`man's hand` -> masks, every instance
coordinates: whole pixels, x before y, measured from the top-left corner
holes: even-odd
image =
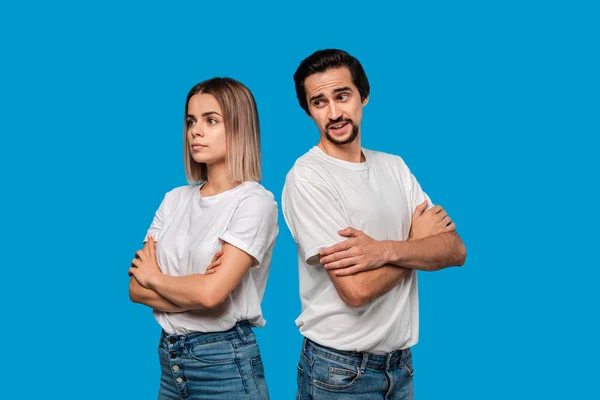
[[[339,276],[352,275],[360,272],[378,268],[384,265],[383,250],[381,243],[361,231],[349,227],[338,232],[341,236],[350,238],[320,251],[320,262],[326,269],[330,270],[337,269],[335,274]]]
[[[147,288],[149,279],[153,276],[162,274],[155,255],[156,243],[150,235],[148,238],[147,244],[144,245],[143,249],[136,252],[136,257],[132,261],[132,265],[128,273],[131,277],[133,275],[138,282],[143,286]]]
[[[446,232],[450,232],[455,230],[455,224],[447,214],[445,210],[441,206],[437,205],[426,211],[427,205],[427,201],[425,201],[417,206],[413,215],[411,227],[409,235],[409,240],[416,240]]]

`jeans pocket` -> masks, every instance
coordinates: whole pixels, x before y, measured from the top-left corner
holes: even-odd
[[[302,395],[303,379],[304,372],[299,363],[297,366],[297,391],[296,400],[300,400],[302,399]]]
[[[236,359],[234,348],[230,341],[224,341],[220,342],[199,344],[190,346],[188,350],[190,357],[203,364],[215,365],[235,363]]]
[[[257,387],[258,392],[262,400],[269,400],[268,390],[265,377],[264,368],[262,361],[261,356],[260,356],[250,359],[251,368],[252,368],[253,379]]]
[[[319,387],[330,390],[345,390],[351,388],[359,379],[361,375],[360,369],[356,366],[347,364],[337,361],[319,357],[315,360],[311,371],[312,375],[312,383]]]
[[[410,352],[406,357],[403,358],[399,361],[399,365],[402,369],[407,377],[411,377],[414,375],[414,371],[412,363],[412,355]]]

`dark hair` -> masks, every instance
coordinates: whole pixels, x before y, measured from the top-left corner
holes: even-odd
[[[323,49],[315,52],[303,60],[294,74],[294,78],[297,97],[300,105],[309,116],[310,114],[306,97],[306,92],[304,84],[307,77],[316,73],[320,73],[332,68],[347,67],[351,74],[353,83],[358,89],[362,101],[369,96],[370,86],[365,72],[362,66],[358,60],[343,50],[333,49]]]

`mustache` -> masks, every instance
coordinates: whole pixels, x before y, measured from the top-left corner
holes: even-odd
[[[346,122],[352,124],[350,125],[354,125],[353,121],[350,119],[341,117],[337,119],[329,122],[326,126],[326,129],[328,129],[332,126],[338,124],[342,122]]]

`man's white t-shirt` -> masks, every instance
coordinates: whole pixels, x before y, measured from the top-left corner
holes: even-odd
[[[190,185],[176,188],[166,194],[155,216],[146,236],[151,235],[157,242],[156,256],[162,272],[172,276],[181,276],[204,273],[216,252],[220,250],[224,241],[251,255],[256,261],[243,277],[238,287],[232,292],[224,303],[213,309],[202,309],[179,313],[154,311],[155,318],[167,333],[187,334],[195,332],[216,332],[231,329],[239,320],[247,320],[255,326],[264,326],[265,322],[262,316],[261,305],[269,272],[273,248],[278,231],[277,220],[277,205],[272,194],[255,181],[247,181],[231,189],[211,197],[201,197],[199,185]]]
[[[302,311],[296,322],[302,335],[322,345],[340,350],[361,351],[383,354],[413,346],[418,340],[418,304],[416,271],[411,271],[399,286],[362,307],[353,308],[344,303],[339,296],[327,272],[319,262],[319,250],[348,239],[336,233],[341,229],[352,227],[362,231],[377,240],[407,240],[415,207],[426,200],[432,203],[401,158],[390,154],[362,149],[366,163],[353,163],[331,157],[315,146],[298,160],[287,175],[282,197],[282,208],[285,219],[298,247],[299,280]]]

